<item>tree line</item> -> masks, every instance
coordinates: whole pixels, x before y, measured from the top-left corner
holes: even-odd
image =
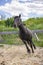
[[[13,25],[13,21],[14,21],[13,17],[11,18],[6,19],[8,20],[2,20],[0,21],[0,25],[3,25],[7,27],[12,27]]]
[[[38,17],[36,18],[30,18],[23,22],[27,25],[25,26],[29,27],[31,29],[36,28],[34,29],[39,28],[43,28],[42,24],[43,26],[43,17],[39,17],[41,18]],[[3,27],[3,25],[7,27],[12,27],[13,26],[14,18],[12,17],[13,18],[9,18],[5,20],[1,20],[0,22],[0,26],[1,24]]]

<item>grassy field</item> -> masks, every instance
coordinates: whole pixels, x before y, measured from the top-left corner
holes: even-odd
[[[26,28],[27,27],[34,30],[38,29],[42,30],[40,29],[43,29],[43,18],[31,18],[29,19],[24,22],[26,24]]]
[[[23,43],[20,39],[17,33],[16,35],[13,34],[9,34],[11,35],[5,34],[7,35],[0,35],[0,39],[4,41],[2,42],[0,42],[2,44],[8,44],[13,45],[11,44],[18,45],[23,45]],[[36,46],[40,46],[43,47],[43,34],[41,33],[42,34],[37,34],[40,40],[41,41],[37,41],[33,36],[33,41]]]
[[[43,33],[39,33],[41,34],[37,34],[39,39],[39,41],[37,41],[34,37],[33,40],[37,47],[38,46],[43,47]]]
[[[5,35],[0,35],[0,40],[3,40],[3,42],[0,42],[0,44],[11,44],[20,45],[18,44],[22,45],[23,43],[20,39],[17,33],[16,35],[14,34],[6,35],[8,34]],[[25,26],[30,29],[33,30],[38,29],[42,30],[40,29],[43,29],[43,18],[31,18],[23,22],[26,24]],[[16,29],[10,26],[8,27],[7,25],[6,27],[4,23],[2,23],[3,21],[0,23],[0,31],[17,31],[18,29],[17,27]],[[41,41],[37,41],[33,36],[33,42],[38,46],[39,46],[43,47],[43,33],[39,33],[41,34],[37,34],[40,40]]]

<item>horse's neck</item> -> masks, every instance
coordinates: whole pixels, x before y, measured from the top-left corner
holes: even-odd
[[[25,29],[24,25],[19,25],[19,29],[22,33]]]

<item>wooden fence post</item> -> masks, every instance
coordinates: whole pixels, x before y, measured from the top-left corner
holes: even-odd
[[[37,41],[40,41],[36,33],[34,33],[35,37],[36,37]]]

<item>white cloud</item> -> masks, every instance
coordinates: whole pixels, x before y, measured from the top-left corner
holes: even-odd
[[[34,2],[39,3],[43,3],[43,0],[33,0]]]
[[[1,16],[0,14],[0,18],[1,20]]]
[[[2,10],[9,13],[13,16],[15,15],[19,15],[21,13],[23,18],[25,18],[25,19],[29,17],[27,16],[31,13],[34,13],[38,15],[43,14],[43,4],[42,4],[43,1],[42,0],[38,1],[40,0],[35,0],[37,1],[33,0],[33,2],[30,2],[27,0],[16,0],[12,0],[11,3],[7,3],[3,6],[0,6],[0,10]],[[23,1],[25,3],[20,3],[19,1]],[[40,3],[38,2],[42,2],[41,3]],[[27,1],[29,2],[25,2]],[[37,3],[36,4],[36,2],[37,2]]]

